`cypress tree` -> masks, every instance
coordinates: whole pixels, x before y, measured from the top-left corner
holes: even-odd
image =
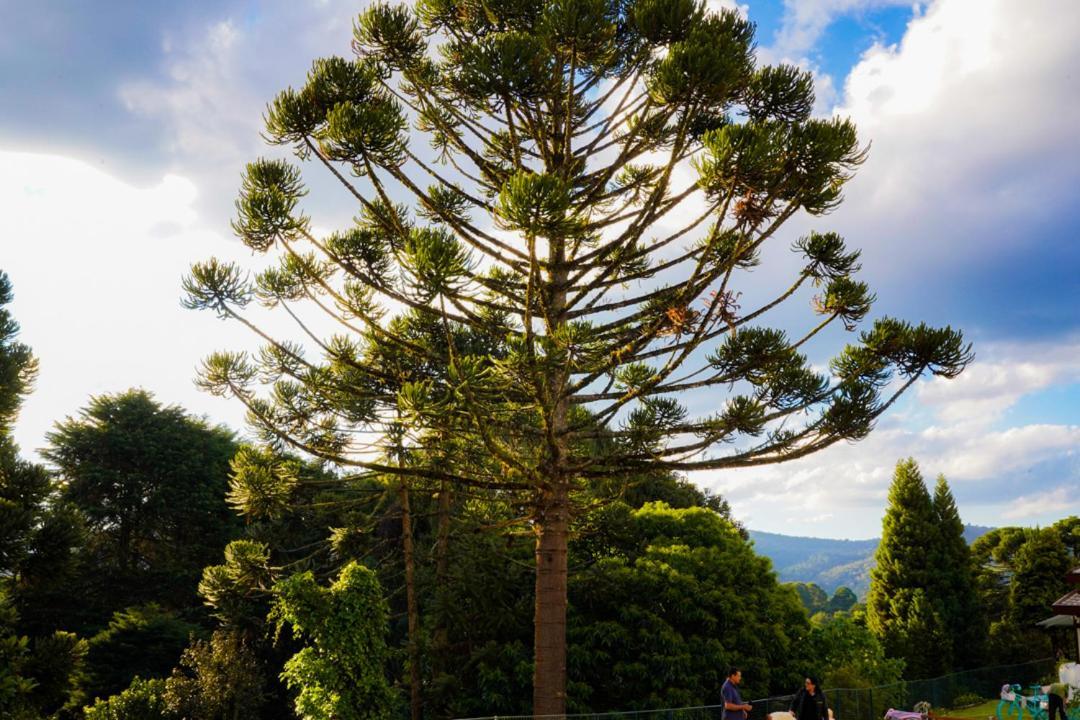
[[[937,570],[933,565],[934,549],[939,542],[934,506],[916,462],[911,457],[897,464],[889,494],[881,541],[875,555],[875,566],[871,573],[871,585],[867,600],[867,625],[879,639],[888,656],[905,659],[908,678],[925,676],[941,665],[951,665],[951,643],[943,642],[947,635],[939,606],[925,591],[935,586]]]
[[[982,658],[987,630],[986,619],[977,593],[972,568],[972,555],[964,536],[964,526],[949,486],[944,476],[939,474],[932,502],[939,539],[934,548],[933,558],[936,583],[933,596],[942,608],[945,623],[954,651],[954,663],[959,667],[976,667]]]

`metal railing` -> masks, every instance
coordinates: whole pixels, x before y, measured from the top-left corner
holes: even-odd
[[[836,720],[880,720],[889,708],[910,709],[918,702],[927,701],[935,708],[951,708],[961,696],[977,696],[986,700],[998,699],[1002,685],[1009,683],[1030,684],[1053,676],[1055,663],[1052,657],[1019,664],[992,666],[963,671],[931,679],[906,681],[864,688],[823,688]],[[550,720],[554,718],[566,718],[570,720],[722,720],[722,704],[704,706],[610,712],[569,714],[559,716],[501,715],[466,718],[460,720]],[[765,720],[770,713],[788,710],[793,694],[750,700],[753,709],[748,720]]]

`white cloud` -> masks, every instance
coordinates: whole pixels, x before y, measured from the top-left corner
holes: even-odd
[[[246,18],[221,17],[209,22],[193,35],[164,36],[166,78],[145,77],[124,82],[116,90],[129,111],[157,121],[167,129],[167,147],[173,168],[194,180],[203,191],[198,206],[211,222],[224,224],[232,211],[232,203],[244,164],[260,156],[287,154],[288,149],[268,147],[260,135],[266,105],[282,88],[303,83],[314,59],[335,55],[350,56],[351,24],[364,5],[337,0],[317,3],[268,3]],[[355,208],[340,210],[341,204],[325,204],[316,192],[311,202],[328,211],[334,222],[348,218]],[[336,201],[341,193],[331,193]]]
[[[128,111],[165,121],[170,127],[168,148],[175,157],[200,159],[207,166],[234,166],[257,153],[260,145],[258,134],[259,118],[266,99],[260,97],[238,68],[239,54],[247,40],[230,20],[225,20],[212,25],[198,42],[182,50],[172,51],[173,40],[166,44],[168,60],[168,79],[164,84],[141,80],[125,83],[118,91]]]
[[[980,348],[980,355],[985,352],[994,360],[982,360],[980,356],[959,378],[951,380],[935,378],[918,386],[917,399],[935,413],[939,422],[954,424],[973,423],[982,426],[988,426],[1000,420],[1003,414],[1022,397],[1057,384],[1080,382],[1080,342],[1058,339],[1051,343],[1028,344],[1024,346],[1002,345]]]
[[[22,328],[20,337],[41,360],[37,387],[26,401],[16,426],[16,438],[27,454],[41,447],[52,423],[84,406],[89,395],[122,391],[137,385],[155,392],[163,403],[180,402],[191,410],[240,427],[243,413],[238,405],[198,393],[192,383],[198,361],[211,350],[243,345],[234,327],[180,307],[180,280],[191,262],[215,254],[226,259],[244,259],[248,254],[239,243],[202,229],[194,207],[197,188],[187,179],[170,175],[148,188],[130,186],[87,164],[63,157],[0,151],[0,192],[5,198],[6,228],[2,268],[11,276],[15,299],[10,309]]]
[[[780,58],[796,59],[805,57],[815,47],[829,25],[840,16],[858,13],[883,7],[911,5],[910,0],[785,0],[783,18],[774,43],[768,50],[771,55]]]
[[[1014,500],[1004,512],[1003,517],[1012,520],[1029,520],[1046,514],[1048,508],[1062,514],[1070,508],[1076,509],[1080,507],[1080,500],[1077,496],[1075,488],[1061,486],[1049,491],[1033,495],[1026,495]]]
[[[869,159],[849,186],[847,201],[829,221],[867,247],[868,267],[889,265],[890,271],[916,274],[923,269],[975,265],[1004,248],[1035,247],[1040,237],[1032,226],[1076,202],[1080,167],[1080,138],[1073,119],[1080,114],[1080,96],[1074,89],[1080,54],[1075,30],[1080,22],[1080,4],[1045,0],[1023,4],[1002,0],[938,0],[911,22],[901,43],[891,46],[875,45],[849,74],[838,114],[853,118],[864,140],[872,143]]]
[[[734,10],[740,14],[745,20],[749,15],[749,5],[745,3],[739,3],[734,0],[706,0],[705,4],[707,9],[712,12],[719,12],[722,10]]]

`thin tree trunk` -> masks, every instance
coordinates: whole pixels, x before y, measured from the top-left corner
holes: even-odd
[[[560,484],[542,511],[536,547],[536,590],[534,624],[534,650],[535,654],[533,714],[539,716],[561,716],[565,714],[566,702],[566,634],[569,507],[565,485]]]
[[[440,486],[437,509],[437,526],[435,556],[436,627],[433,634],[434,656],[438,664],[437,673],[445,671],[445,656],[449,645],[447,581],[448,573],[451,494],[450,484],[444,480]]]
[[[404,481],[399,486],[399,499],[401,510],[403,556],[404,560],[407,608],[408,644],[410,687],[410,710],[411,720],[421,720],[422,713],[421,690],[421,672],[418,634],[419,630],[419,614],[416,596],[414,576],[414,552],[409,490]]]

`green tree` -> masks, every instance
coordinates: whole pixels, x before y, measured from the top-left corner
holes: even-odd
[[[29,347],[17,341],[20,327],[6,307],[13,299],[12,285],[7,274],[0,270],[0,581],[17,576],[22,564],[26,559],[45,510],[45,503],[50,491],[50,480],[44,468],[20,459],[11,431],[23,400],[31,390],[37,373],[38,364]]]
[[[898,658],[888,658],[876,636],[867,628],[864,613],[844,614],[830,616],[814,626],[808,643],[813,651],[813,661],[826,687],[845,687],[855,688],[880,686],[897,682],[903,677],[904,661]]]
[[[778,583],[768,559],[757,555],[737,527],[711,510],[700,508],[673,509],[662,503],[650,503],[629,513],[624,541],[571,580],[569,625],[570,659],[577,681],[571,685],[571,710],[578,712],[702,705],[716,701],[726,677],[725,668],[735,663],[745,669],[748,694],[760,695],[789,692],[804,671],[810,626],[794,592]]]
[[[1069,516],[1054,523],[1051,527],[1058,534],[1072,559],[1075,561],[1080,559],[1080,516]]]
[[[802,262],[789,286],[753,309],[739,304],[746,277],[784,222],[800,211],[820,216],[839,204],[843,186],[865,157],[850,121],[812,119],[812,76],[791,66],[756,67],[752,25],[730,11],[714,13],[695,0],[517,0],[497,4],[464,0],[424,0],[413,7],[375,3],[355,23],[356,60],[318,59],[302,88],[284,90],[267,108],[266,138],[329,171],[359,210],[356,224],[323,237],[299,207],[305,191],[297,168],[283,161],[258,160],[246,168],[234,227],[247,246],[281,261],[249,281],[238,265],[212,260],[193,266],[183,302],[254,326],[244,309],[253,300],[291,313],[315,349],[259,331],[267,344],[262,354],[216,353],[206,360],[200,381],[210,392],[240,398],[263,435],[350,468],[510,491],[535,533],[534,714],[560,714],[565,711],[568,531],[588,485],[649,470],[721,469],[800,458],[839,441],[863,439],[881,413],[923,373],[955,377],[971,358],[959,332],[881,318],[820,373],[799,350],[825,327],[838,322],[853,330],[869,311],[873,295],[854,275],[859,259],[835,233],[813,233],[794,242]],[[411,444],[433,429],[464,434],[490,458],[481,465],[424,467],[376,461],[360,433],[400,436]],[[813,285],[821,288],[811,304],[818,317],[792,334],[763,325],[771,309]],[[731,392],[714,413],[691,417],[679,397],[705,387]],[[397,366],[433,368],[445,382],[403,379],[367,357],[394,354]],[[304,315],[326,311],[341,333],[316,341]],[[406,315],[443,331],[439,350],[409,334]],[[506,353],[459,352],[456,337],[464,333]],[[430,142],[427,149],[411,143],[410,125]],[[404,311],[387,318],[388,303]]]
[[[88,650],[88,642],[69,632],[55,631],[52,635],[35,639],[32,653],[27,662],[27,669],[35,684],[31,698],[33,704],[45,717],[56,717],[55,713],[62,710],[66,713],[76,712],[85,702],[84,686],[86,681],[85,662]]]
[[[1008,656],[1018,660],[1043,658],[1052,653],[1049,638],[1032,624],[1045,618],[1050,604],[1068,589],[1064,576],[1076,559],[1070,555],[1066,541],[1070,539],[1073,518],[1066,518],[1045,529],[1010,527],[997,528],[978,539],[972,546],[972,564],[978,593],[989,623],[988,654],[999,657]]]
[[[871,573],[871,584],[867,599],[867,625],[882,644],[888,657],[903,658],[910,679],[932,676],[950,668],[952,649],[941,612],[926,590],[936,585],[938,568],[934,567],[931,550],[939,540],[933,503],[916,462],[910,458],[897,464],[884,517],[882,538],[875,555],[875,566]]]
[[[0,715],[20,720],[31,717],[31,708],[30,697],[35,685],[27,670],[30,655],[28,638],[17,633],[18,614],[0,585]]]
[[[144,680],[136,677],[129,687],[118,694],[102,699],[98,699],[91,705],[84,708],[86,720],[180,720],[169,712],[164,701],[165,681],[161,679]]]
[[[79,538],[79,519],[66,504],[56,501],[52,479],[43,467],[20,458],[11,430],[25,396],[31,391],[38,365],[29,347],[17,341],[19,326],[5,306],[14,299],[8,276],[0,270],[0,716],[17,718],[49,715],[80,700],[78,688],[87,644],[70,633],[42,627],[34,621],[48,598],[37,592],[43,584],[57,592],[70,577],[73,550]]]
[[[16,417],[24,397],[31,391],[38,367],[37,361],[29,347],[17,341],[20,327],[5,306],[11,303],[13,299],[12,285],[9,276],[0,269],[0,427],[4,428],[5,435]]]
[[[942,615],[953,650],[953,669],[977,667],[984,658],[985,644],[988,628],[972,571],[972,553],[964,536],[964,526],[949,486],[944,476],[939,474],[932,502],[938,539],[932,547],[930,554],[934,572],[935,584],[932,588],[932,595],[941,608]]]
[[[809,583],[797,582],[792,585],[808,615],[812,616],[820,612],[825,611],[829,598],[825,591],[815,583]]]
[[[16,577],[26,557],[48,493],[49,481],[43,469],[21,460],[11,434],[11,428],[25,395],[30,391],[37,369],[37,363],[29,347],[17,341],[19,326],[6,307],[13,299],[11,283],[6,273],[0,271],[0,713],[7,717],[20,717],[29,712],[29,697],[34,685],[26,668],[30,653],[29,638],[19,632],[17,610],[10,598],[11,581]]]
[[[191,634],[199,631],[199,627],[156,605],[133,607],[115,613],[108,626],[89,640],[88,666],[90,676],[86,688],[88,698],[107,697],[124,690],[136,676],[167,677],[181,655]]]
[[[380,586],[372,571],[354,562],[344,567],[335,582],[328,588],[318,585],[310,572],[296,574],[279,582],[275,589],[277,597],[273,612],[280,628],[287,624],[311,643],[287,661],[283,674],[289,686],[297,692],[295,706],[297,714],[305,720],[385,720],[391,716],[394,699],[385,675],[387,610]]]
[[[1015,527],[1003,527],[992,530],[979,538],[972,544],[971,549],[976,585],[986,616],[992,621],[999,621],[1009,615],[1009,590],[1014,571],[1014,561],[1016,553],[1026,540],[1026,533],[1023,529]]]
[[[838,613],[844,613],[853,610],[858,603],[858,599],[855,593],[849,588],[845,586],[841,586],[836,589],[825,608],[826,612],[831,614]]]
[[[66,418],[48,435],[49,445],[41,454],[56,467],[62,481],[61,499],[77,507],[87,521],[87,549],[95,572],[89,598],[99,603],[97,611],[105,617],[124,606],[154,601],[177,609],[197,604],[195,592],[202,568],[220,557],[221,550],[241,527],[225,503],[230,460],[236,448],[232,432],[188,415],[178,406],[162,406],[147,392],[135,389],[124,393],[94,397],[77,418]]]
[[[187,720],[236,720],[257,717],[265,699],[264,688],[266,679],[258,658],[242,633],[220,630],[214,633],[209,641],[196,641],[184,651],[180,661],[180,667],[165,682],[164,702],[170,712]]]
[[[1068,552],[1058,533],[1052,528],[1029,530],[1027,541],[1016,552],[1013,565],[1014,573],[1010,587],[1010,620],[1019,627],[1030,627],[1047,616],[1051,603],[1067,591],[1065,576],[1071,567]]]

